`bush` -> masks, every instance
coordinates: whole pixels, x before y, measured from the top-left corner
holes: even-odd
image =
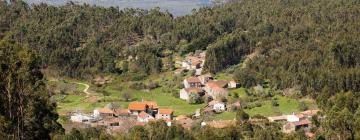
[[[132,83],[129,87],[129,88],[137,90],[141,90],[146,88],[146,85],[142,83],[136,82],[134,83]]]
[[[275,107],[279,106],[278,102],[276,100],[272,100],[271,103],[273,107]]]
[[[147,85],[147,89],[150,89],[151,90],[159,87],[159,84],[155,82],[151,82]]]
[[[180,97],[179,93],[175,90],[171,91],[172,96],[176,98],[180,98]]]
[[[308,106],[303,102],[300,102],[298,108],[300,111],[304,111],[308,110]]]
[[[189,101],[187,101],[191,104],[199,104],[203,102],[202,99],[198,93],[190,93],[189,97]]]
[[[257,107],[261,107],[262,105],[262,103],[258,102],[256,102],[255,105]]]

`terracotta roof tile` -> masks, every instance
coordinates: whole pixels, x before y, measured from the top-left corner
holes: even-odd
[[[298,126],[307,125],[312,124],[310,123],[312,122],[307,119],[303,120],[301,120],[297,122],[293,122],[294,125]]]
[[[225,93],[229,92],[225,89],[220,87],[216,87],[212,88],[212,90],[220,93]]]
[[[110,114],[114,113],[113,110],[106,108],[101,108],[97,110],[100,112],[98,113],[108,114]]]
[[[146,101],[142,102],[146,104],[147,105],[149,105],[147,106],[151,109],[158,109],[158,106],[156,102],[152,101]]]
[[[129,115],[130,114],[128,109],[115,109],[114,112],[114,114],[119,115]]]
[[[170,115],[171,114],[174,112],[172,109],[159,109],[159,114],[166,114]]]
[[[281,116],[277,116],[269,117],[267,118],[275,121],[283,120],[287,120],[287,116],[283,115]]]
[[[131,110],[144,111],[146,108],[146,104],[142,102],[132,102],[128,105],[128,109]]]
[[[145,107],[149,107],[151,109],[158,109],[158,106],[156,102],[152,101],[145,101],[143,102],[131,102],[128,107],[129,110],[143,111],[147,108]]]
[[[223,80],[218,80],[216,81],[209,81],[206,85],[211,88],[219,87],[220,88],[225,88],[227,86],[228,82],[229,81]]]
[[[186,78],[186,80],[190,83],[200,83],[200,80],[196,77],[192,77],[194,76]]]

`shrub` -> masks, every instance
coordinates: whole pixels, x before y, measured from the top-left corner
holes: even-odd
[[[276,107],[279,106],[278,102],[276,100],[272,100],[271,102],[272,106]]]
[[[300,111],[304,111],[308,110],[308,106],[303,102],[300,102],[298,108]]]

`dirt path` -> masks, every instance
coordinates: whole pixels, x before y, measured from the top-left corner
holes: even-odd
[[[70,82],[72,83],[85,86],[85,89],[82,91],[88,95],[91,95],[90,91],[89,93],[88,90],[90,87],[89,85],[85,83],[75,82]],[[48,81],[51,81],[56,82],[60,80],[56,79],[51,79]]]
[[[92,94],[89,92],[88,91],[88,90],[90,87],[88,84],[76,82],[71,82],[73,83],[85,86],[85,89],[82,91],[88,95]]]
[[[256,57],[259,53],[259,51],[256,51],[252,53],[247,56],[246,57],[242,64],[241,68],[245,68],[246,66],[249,62],[250,61]]]

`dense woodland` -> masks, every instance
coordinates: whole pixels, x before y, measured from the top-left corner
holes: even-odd
[[[360,107],[360,1],[356,0],[341,1],[337,0],[240,0],[211,8],[207,7],[196,10],[191,15],[176,17],[167,12],[161,12],[156,8],[151,10],[107,8],[85,5],[76,5],[72,3],[62,6],[30,5],[18,0],[12,0],[8,2],[1,0],[0,5],[0,60],[1,64],[0,99],[0,135],[10,139],[32,139],[50,137],[50,133],[63,133],[56,122],[57,116],[54,112],[54,106],[49,100],[49,96],[44,89],[43,77],[39,69],[46,69],[57,72],[59,76],[66,76],[76,78],[90,78],[94,75],[102,73],[120,75],[124,74],[147,75],[171,70],[175,55],[182,55],[199,50],[207,50],[205,72],[217,73],[234,65],[230,70],[236,80],[244,86],[249,87],[266,82],[275,90],[298,89],[301,97],[306,96],[314,98],[327,117],[317,124],[319,138],[352,139],[360,139]],[[259,131],[252,127],[247,127],[252,133],[244,134],[242,128],[235,128],[227,133],[227,129],[217,133],[212,133],[213,129],[203,129],[197,134],[188,134],[176,127],[166,130],[173,132],[170,138],[191,139],[206,139],[209,134],[219,134],[218,139],[224,134],[231,139],[242,137],[251,138],[269,135],[268,139],[278,139],[287,137],[266,129]],[[245,68],[238,65],[246,56],[258,52]],[[153,132],[136,132],[128,134],[153,139]],[[150,131],[144,128],[134,128],[134,131]],[[71,132],[80,135],[84,132],[75,131]],[[293,137],[303,138],[300,133]]]

